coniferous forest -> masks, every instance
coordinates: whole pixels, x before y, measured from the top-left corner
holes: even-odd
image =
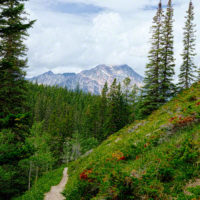
[[[129,76],[120,84],[116,78],[111,85],[105,83],[100,96],[80,91],[79,86],[73,91],[66,88],[33,84],[26,80],[27,56],[27,48],[24,41],[28,38],[28,30],[32,28],[37,21],[29,19],[24,6],[25,0],[0,0],[0,6],[0,199],[7,200],[19,197],[36,185],[40,178],[63,166],[72,166],[70,172],[74,175],[70,177],[72,183],[64,193],[68,200],[78,199],[146,199],[168,199],[177,198],[176,194],[180,194],[179,199],[196,199],[200,197],[199,188],[194,192],[195,196],[185,198],[181,191],[183,186],[181,182],[195,178],[199,169],[198,160],[200,156],[198,144],[200,139],[194,141],[195,135],[192,139],[188,137],[184,143],[174,145],[180,150],[172,151],[160,148],[160,152],[164,151],[169,162],[168,168],[161,164],[155,169],[151,166],[150,170],[140,169],[141,175],[132,169],[130,178],[124,170],[129,168],[133,160],[139,161],[141,154],[158,147],[165,139],[181,130],[186,134],[185,126],[191,130],[193,125],[199,123],[200,110],[198,111],[200,103],[198,94],[187,94],[188,98],[181,102],[188,107],[178,107],[179,96],[190,89],[195,84],[196,89],[200,78],[200,66],[196,66],[194,61],[196,54],[195,48],[196,44],[196,27],[194,21],[195,15],[193,2],[188,0],[188,9],[185,15],[185,25],[183,29],[183,41],[182,62],[178,76],[178,83],[174,82],[176,62],[174,51],[174,12],[173,1],[169,0],[166,8],[159,1],[157,10],[153,19],[153,24],[151,28],[151,46],[148,56],[143,87],[139,88],[135,85],[131,85]],[[105,162],[102,168],[102,174],[110,173],[101,179],[94,165],[104,158],[104,153],[98,153],[101,157],[93,163],[93,157],[87,162],[80,160],[87,157],[95,151],[95,153],[107,147],[102,145],[108,144],[113,137],[112,158],[105,157]],[[123,133],[121,139],[114,135],[117,131],[128,129],[128,134],[136,134],[135,131],[142,126],[142,138],[131,138],[127,141]],[[173,112],[179,115],[170,117],[167,125],[155,120]],[[115,147],[123,149],[116,151],[113,146],[122,139],[128,143],[124,146]],[[159,164],[163,158],[159,158],[159,151],[155,156],[153,151],[153,159],[157,159]],[[188,170],[188,174],[180,176],[185,165]],[[179,178],[175,176],[177,161],[179,168]],[[152,163],[146,158],[140,163],[133,166],[145,165],[145,159]],[[173,99],[176,103],[176,108],[172,107],[170,103]],[[174,192],[170,197],[167,195],[168,189]],[[118,164],[117,172],[119,177],[113,171]],[[160,138],[167,131],[167,135],[164,139]],[[135,145],[141,139],[140,147]],[[166,110],[162,111],[162,105],[166,106]],[[162,182],[162,187],[155,188]],[[160,123],[162,130],[156,126]],[[186,101],[195,103],[189,105]],[[88,195],[82,195],[88,190]],[[126,158],[130,164],[126,165]],[[129,129],[133,124],[135,128]],[[146,120],[151,119],[151,124]],[[149,123],[149,128],[144,126]],[[110,151],[105,150],[105,155]],[[94,169],[95,175],[91,175]],[[182,156],[179,160],[178,154]],[[117,163],[108,163],[113,161]],[[100,167],[102,163],[96,166]]]

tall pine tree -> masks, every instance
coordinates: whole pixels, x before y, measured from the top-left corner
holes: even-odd
[[[101,140],[105,139],[107,135],[108,134],[106,130],[107,130],[107,126],[108,124],[107,120],[108,116],[108,96],[107,98],[108,92],[108,86],[107,81],[104,85],[103,90],[102,88],[101,98],[99,106],[99,115],[101,130],[100,136]]]
[[[162,46],[161,44],[163,36],[162,31],[163,13],[162,4],[160,1],[156,15],[153,19],[152,34],[151,42],[152,40],[151,49],[148,58],[149,58],[149,62],[146,67],[147,68],[144,81],[145,84],[143,88],[143,100],[142,111],[143,115],[147,115],[151,113],[153,110],[157,109],[161,102],[161,99],[159,91],[160,88],[159,83],[159,75],[162,57]]]
[[[26,85],[24,67],[25,69],[27,61],[25,58],[27,48],[24,44],[24,40],[28,35],[27,30],[33,25],[34,21],[28,21],[25,15],[24,6],[23,2],[26,0],[1,0],[0,5],[0,83],[0,117],[4,117],[10,113],[15,114],[22,113],[24,105]]]
[[[183,41],[184,47],[183,53],[181,55],[183,59],[183,62],[180,69],[179,82],[180,87],[183,88],[189,88],[195,79],[195,75],[194,74],[196,67],[194,63],[194,56],[196,55],[195,50],[195,32],[194,27],[195,29],[194,18],[194,7],[192,1],[190,1],[188,10],[187,11],[186,21],[184,29],[184,37]]]
[[[174,51],[174,47],[173,24],[173,13],[172,0],[169,0],[168,3],[166,14],[163,20],[163,24],[162,28],[163,36],[161,44],[162,44],[162,49],[161,54],[162,56],[160,68],[160,91],[161,99],[162,103],[165,103],[169,98],[173,96],[175,86],[174,85],[172,81],[173,81],[173,77],[175,74],[174,68],[175,66]]]
[[[108,107],[108,130],[109,134],[116,132],[126,125],[128,122],[129,116],[129,112],[127,112],[127,106],[126,102],[125,97],[122,92],[120,83],[118,84],[116,79],[115,78],[110,88],[110,90],[108,96],[108,102],[109,100]]]
[[[1,0],[0,3],[0,142],[1,156],[0,163],[1,167],[0,182],[0,199],[10,199],[26,190],[26,179],[24,170],[20,163],[27,159],[32,155],[34,150],[30,144],[26,141],[27,133],[29,132],[30,122],[29,124],[30,118],[27,114],[24,114],[24,109],[26,102],[26,85],[24,68],[26,67],[26,59],[24,58],[26,54],[26,48],[23,42],[27,34],[27,30],[33,25],[34,21],[28,21],[25,14],[23,0]]]

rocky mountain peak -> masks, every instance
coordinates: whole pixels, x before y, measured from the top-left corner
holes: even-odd
[[[136,84],[140,87],[143,83],[143,77],[141,76],[137,73],[129,66],[125,64],[123,65],[114,65],[110,66],[103,64],[101,64],[89,70],[85,70],[77,74],[75,73],[71,73],[55,74],[51,71],[47,72],[36,77],[34,77],[30,79],[29,80],[33,82],[37,82],[38,84],[51,85],[57,85],[62,87],[66,87],[73,90],[79,85],[79,88],[83,90],[85,92],[90,92],[96,94],[100,94],[103,87],[106,81],[110,86],[115,78],[116,78],[118,82],[122,82],[125,78],[129,77],[131,79],[131,83],[132,85]]]

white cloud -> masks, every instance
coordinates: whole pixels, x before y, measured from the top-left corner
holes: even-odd
[[[156,0],[93,0],[31,0],[27,5],[27,9],[33,19],[37,19],[36,23],[30,32],[30,36],[27,42],[29,49],[28,58],[29,56],[29,63],[28,76],[33,76],[52,69],[55,73],[72,72],[78,72],[84,69],[87,69],[101,63],[110,64],[121,64],[125,63],[130,65],[140,73],[144,75],[145,66],[149,49],[150,27],[155,10],[151,9],[142,9],[154,6],[158,3]],[[184,20],[185,12],[187,8],[189,0],[175,0],[175,22],[174,26],[175,34],[175,52],[177,65],[176,70],[177,72],[181,62],[180,54],[182,51],[182,28],[184,25]],[[103,11],[91,14],[80,14],[76,13],[72,14],[51,10],[53,5],[61,3],[84,3],[105,8]],[[197,28],[198,32],[197,52],[200,52],[200,23],[198,22],[200,18],[200,4],[198,0],[194,0],[195,8],[195,19],[198,24]],[[200,56],[196,56],[196,63],[200,64],[199,60]],[[167,0],[162,1],[166,4]]]

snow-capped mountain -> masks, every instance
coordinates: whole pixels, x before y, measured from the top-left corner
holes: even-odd
[[[108,82],[108,85],[111,85],[114,79],[116,78],[118,82],[123,82],[124,79],[128,77],[131,79],[131,85],[137,84],[140,88],[141,87],[143,83],[143,77],[141,76],[133,70],[130,66],[126,65],[120,65],[110,66],[102,65],[98,65],[98,66],[89,70],[85,70],[79,73],[74,73],[54,74],[54,73],[50,71],[35,77],[29,79],[31,82],[40,84],[53,86],[57,85],[63,87],[74,90],[77,86],[85,92],[90,92],[96,94],[100,94],[103,87],[106,81]]]

